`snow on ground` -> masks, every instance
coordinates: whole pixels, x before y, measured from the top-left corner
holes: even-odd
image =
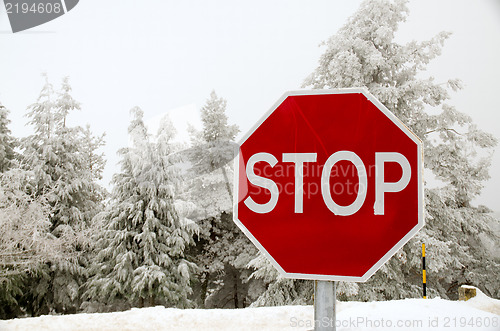
[[[469,306],[498,315],[500,315],[500,300],[490,298],[483,293],[482,291],[477,288],[471,286],[467,286],[476,289],[476,296],[470,299],[466,302]],[[462,287],[466,287],[464,284]],[[498,329],[500,331],[500,325]]]
[[[115,331],[144,330],[313,330],[313,306],[284,306],[279,307],[248,308],[235,310],[223,309],[204,310],[200,309],[179,309],[159,307],[136,309],[123,312],[94,314],[83,314],[56,316],[48,316],[0,321],[0,330],[66,330],[70,331],[83,330]],[[412,299],[378,302],[338,302],[337,331],[358,330],[487,330],[500,331],[500,300],[491,299],[478,291],[478,296],[465,302],[439,299]],[[321,320],[317,323],[329,323]]]

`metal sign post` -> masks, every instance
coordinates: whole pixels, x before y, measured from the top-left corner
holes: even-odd
[[[315,281],[314,306],[314,319],[315,331],[336,331],[336,283],[333,281]]]

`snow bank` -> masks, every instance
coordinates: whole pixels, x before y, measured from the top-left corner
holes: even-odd
[[[124,312],[93,314],[83,314],[56,316],[44,316],[33,318],[17,319],[0,322],[0,330],[17,330],[21,331],[28,330],[32,331],[39,330],[90,330],[108,331],[155,330],[281,330],[289,327],[289,319],[294,316],[302,320],[312,319],[313,313],[313,307],[295,306],[280,307],[250,308],[233,310],[225,309],[184,309],[179,309],[159,307],[138,309],[134,309]]]
[[[467,286],[476,289],[476,296],[466,301],[469,306],[488,312],[498,315],[500,315],[500,300],[490,298],[479,289],[475,287]],[[467,285],[462,285],[463,288]],[[500,331],[500,325],[498,329]]]
[[[310,330],[314,329],[313,314],[313,306],[284,306],[278,307],[248,308],[235,310],[219,309],[207,310],[197,309],[187,310],[160,307],[137,309],[116,313],[84,314],[30,318],[0,321],[0,330],[98,330],[103,331],[126,330]],[[379,302],[338,302],[337,331],[358,330],[494,330],[500,330],[500,300],[494,300],[482,294],[465,302],[439,299],[413,299]],[[318,323],[328,323],[328,321],[318,321]]]

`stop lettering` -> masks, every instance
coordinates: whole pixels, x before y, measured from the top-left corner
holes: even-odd
[[[347,216],[354,214],[360,209],[365,200],[368,187],[366,169],[361,159],[354,152],[346,151],[337,151],[327,159],[321,174],[321,191],[322,197],[328,209],[336,215]],[[408,161],[401,153],[376,153],[375,160],[375,194],[374,215],[384,215],[384,192],[398,192],[404,189],[409,182],[411,175],[411,169]],[[347,160],[353,163],[357,171],[359,181],[355,201],[347,206],[340,206],[333,200],[330,188],[330,176],[332,167],[340,160]],[[251,210],[257,213],[267,213],[272,211],[278,202],[279,190],[276,182],[254,174],[254,164],[262,160],[274,167],[279,161],[270,153],[256,153],[249,158],[246,168],[246,174],[249,182],[256,186],[266,188],[271,194],[270,200],[263,204],[257,204],[250,195],[244,201],[245,205]],[[295,163],[294,203],[294,213],[303,213],[303,170],[304,162],[316,162],[317,153],[283,153],[283,162],[291,162]],[[402,167],[402,176],[398,182],[384,182],[384,166],[385,162],[396,162]]]

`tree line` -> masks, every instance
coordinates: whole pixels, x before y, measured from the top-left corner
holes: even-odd
[[[283,279],[232,222],[232,163],[238,126],[229,124],[226,114],[227,102],[213,91],[200,111],[203,126],[200,131],[190,127],[191,142],[187,147],[174,143],[176,129],[167,116],[162,120],[157,132],[149,132],[143,120],[144,112],[137,106],[130,111],[133,117],[128,128],[129,144],[120,150],[120,170],[113,175],[111,193],[99,185],[106,158],[99,150],[104,144],[104,135],[94,135],[90,127],[69,126],[67,120],[70,113],[82,107],[71,95],[69,80],[65,78],[56,90],[47,78],[38,98],[27,110],[28,123],[32,129],[32,135],[18,139],[9,132],[8,110],[0,105],[0,303],[0,317],[7,318],[55,313],[100,312],[158,305],[182,308],[238,308],[263,305],[308,304],[312,302],[312,281]],[[441,32],[429,41],[400,44],[394,41],[395,31],[409,14],[405,1],[367,0],[338,32],[324,43],[324,51],[314,72],[305,79],[303,87],[316,89],[364,86],[420,137],[424,144],[425,168],[444,184],[440,188],[425,187],[426,226],[366,283],[339,283],[338,297],[347,300],[379,300],[419,297],[421,289],[420,244],[426,242],[428,257],[428,295],[455,299],[458,285],[466,283],[477,286],[493,297],[500,297],[500,279],[490,276],[500,274],[499,236],[492,228],[497,222],[486,207],[471,205],[487,177],[491,154],[497,142],[493,136],[480,130],[469,117],[449,104],[450,92],[462,88],[458,79],[438,83],[426,75],[426,65],[439,54],[449,34]]]

